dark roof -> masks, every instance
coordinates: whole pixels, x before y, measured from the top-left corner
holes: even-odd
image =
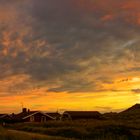
[[[0,114],[0,117],[3,116],[8,114]]]
[[[7,114],[0,114],[0,118],[3,118],[10,115]]]
[[[29,112],[22,112],[18,114],[15,114],[12,116],[14,120],[15,119],[20,120],[27,116],[31,115],[39,111],[31,111]]]
[[[28,112],[22,112],[18,114],[13,115],[13,119],[18,120],[22,120],[27,118],[38,113],[40,113],[52,119],[55,119],[49,115],[39,111],[30,111]]]
[[[47,113],[46,114],[54,118],[57,118],[61,116],[62,115],[57,112],[49,112]]]
[[[62,114],[64,115],[67,114],[65,115],[70,115],[71,118],[97,118],[101,117],[101,114],[97,111],[66,111]]]

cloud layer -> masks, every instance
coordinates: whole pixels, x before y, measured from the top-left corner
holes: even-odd
[[[1,94],[5,93],[12,94],[12,91],[17,92],[34,88],[46,87],[47,92],[88,92],[111,91],[115,91],[134,90],[132,89],[124,89],[115,85],[120,80],[135,76],[139,77],[140,75],[139,61],[140,57],[140,49],[139,45],[140,41],[139,35],[140,25],[140,12],[139,8],[140,4],[139,0],[105,0],[105,3],[100,0],[45,0],[29,0],[21,1],[17,0],[7,1],[1,0],[0,3],[0,27],[1,27],[0,32],[1,39],[0,40],[0,75],[1,81],[5,82],[7,78],[20,76],[26,78],[21,82],[22,86],[15,84],[9,89],[9,83],[5,83],[7,84],[6,88],[2,89]],[[140,87],[136,87],[137,90]]]

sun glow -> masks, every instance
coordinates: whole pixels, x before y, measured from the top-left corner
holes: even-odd
[[[140,82],[140,78],[139,77],[136,77],[132,78],[131,82],[136,83],[136,82]]]

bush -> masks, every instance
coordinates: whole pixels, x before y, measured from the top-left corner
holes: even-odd
[[[106,126],[102,126],[91,129],[91,128],[89,129],[90,133],[88,136],[88,138],[90,138],[97,139],[95,138],[103,139],[112,138],[114,140],[118,140],[122,138],[125,140],[129,140],[129,139],[131,140],[135,138],[127,127],[123,126],[108,125]]]
[[[8,126],[8,127],[13,129],[25,131],[29,132],[33,132],[48,135],[55,136],[59,136],[69,138],[73,138],[87,140],[139,140],[140,138],[140,121],[136,120],[131,121],[126,120],[124,121],[118,120],[120,121],[112,120],[78,120],[76,121],[53,121],[45,123],[27,123],[13,124]]]

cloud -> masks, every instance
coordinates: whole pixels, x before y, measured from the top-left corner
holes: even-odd
[[[0,80],[0,94],[1,98],[3,96],[7,96],[11,95],[11,96],[13,95],[22,94],[23,90],[27,89],[31,89],[32,85],[30,83],[29,76],[25,75],[16,75],[14,76],[14,75],[7,78],[5,78]]]
[[[46,86],[48,91],[61,92],[87,92],[106,91],[105,85],[106,86],[114,85],[117,76],[121,76],[125,79],[134,72],[139,72],[139,66],[138,68],[140,51],[139,42],[140,42],[139,35],[139,22],[140,12],[137,5],[140,5],[139,1],[135,0],[125,0],[121,1],[107,0],[104,3],[100,0],[89,1],[81,0],[76,1],[74,0],[59,0],[61,1],[53,0],[31,0],[22,2],[17,0],[14,0],[10,2],[4,1],[0,1],[0,4],[4,4],[4,7],[0,6],[0,11],[2,11],[0,15],[0,38],[0,67],[1,79],[16,75],[24,75],[29,76],[31,81],[35,81],[37,82],[36,86],[43,82],[43,87]],[[25,90],[30,85],[23,84],[27,87],[23,89],[21,85],[15,85],[16,90],[17,89]],[[123,74],[127,72],[127,76]]]
[[[132,92],[138,94],[140,93],[140,89],[132,89]]]

